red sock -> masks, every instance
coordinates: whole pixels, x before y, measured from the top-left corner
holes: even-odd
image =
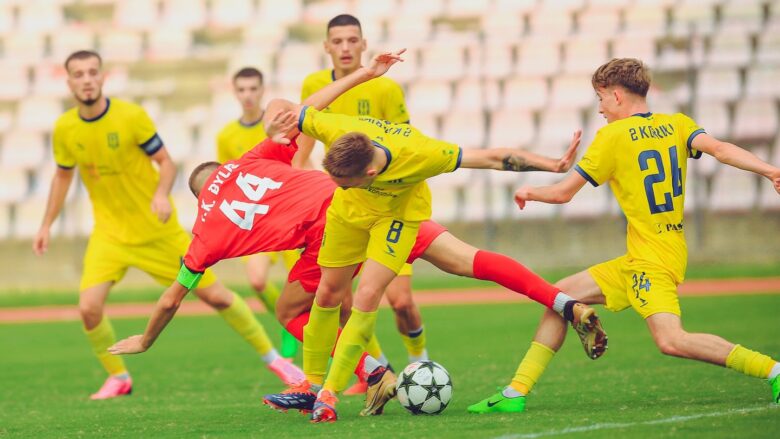
[[[548,307],[552,308],[558,289],[518,262],[504,255],[483,250],[479,250],[474,257],[473,268],[474,278],[482,280],[489,280],[528,297]]]
[[[308,322],[310,316],[310,312],[305,312],[290,320],[286,326],[286,330],[302,343],[303,340],[303,328]],[[358,378],[365,381],[367,378],[364,369],[365,358],[368,354],[364,352],[360,359],[354,372]],[[341,328],[339,328],[339,337],[341,333]],[[333,356],[333,352],[331,352],[331,357]]]

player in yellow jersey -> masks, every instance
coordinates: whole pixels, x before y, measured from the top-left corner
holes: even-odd
[[[764,162],[746,150],[708,135],[689,117],[680,113],[671,115],[651,113],[645,98],[651,81],[647,67],[637,59],[614,59],[597,69],[592,78],[592,84],[599,98],[599,110],[609,124],[600,130],[573,173],[559,183],[544,187],[520,187],[514,196],[521,210],[529,200],[556,204],[568,202],[587,183],[597,186],[608,182],[628,222],[626,254],[563,279],[557,286],[585,303],[605,305],[608,310],[618,311],[631,307],[644,319],[660,351],[667,355],[697,360],[727,367],[747,375],[770,379],[776,403],[780,395],[780,365],[769,357],[709,334],[687,332],[682,326],[677,287],[684,279],[687,261],[683,216],[688,158],[698,159],[703,152],[714,156],[718,161],[769,178],[780,194],[780,169]],[[530,348],[520,365],[512,382],[501,392],[469,407],[470,412],[479,413],[524,411],[525,398],[565,339],[564,320],[546,311]]]
[[[40,256],[48,249],[51,226],[60,212],[77,166],[92,203],[95,223],[86,251],[80,287],[79,307],[86,335],[93,351],[109,376],[99,391],[91,399],[105,399],[132,393],[132,381],[122,358],[108,353],[107,348],[115,343],[114,329],[103,311],[111,287],[123,277],[128,267],[140,268],[162,284],[173,282],[177,277],[180,260],[188,248],[190,237],[179,224],[169,193],[174,180],[176,169],[152,121],[142,108],[134,104],[102,95],[103,75],[101,58],[95,51],[77,51],[65,60],[69,86],[78,105],[59,117],[53,132],[54,159],[57,165],[41,227],[34,239],[33,251]],[[242,298],[224,287],[210,271],[206,271],[196,295],[215,309],[260,354],[271,370],[285,382],[298,382],[303,372],[279,356],[264,330]]]
[[[338,186],[326,214],[326,223],[318,259],[322,274],[308,324],[304,329],[304,369],[310,390],[321,386],[312,413],[312,422],[336,421],[336,393],[343,389],[375,329],[376,311],[385,289],[407,260],[422,222],[431,217],[431,194],[424,180],[430,177],[462,168],[564,172],[571,166],[580,139],[577,131],[567,152],[562,159],[552,159],[521,150],[504,148],[482,149],[462,149],[456,145],[428,137],[409,124],[396,124],[369,117],[323,113],[311,107],[275,99],[269,105],[266,118],[276,118],[280,110],[299,114],[297,128],[285,135],[289,139],[300,131],[330,146],[323,162],[324,168]],[[364,415],[381,414],[385,403],[395,395],[395,379],[388,369],[379,366],[369,376]],[[325,381],[328,357],[335,343],[341,302],[350,292],[352,274],[362,262],[363,270],[355,292],[351,314],[337,343],[330,373]],[[579,304],[560,291],[556,296],[551,293],[545,303],[572,320],[571,307]],[[605,336],[594,313],[589,307],[587,318],[581,320],[578,331],[594,338]],[[483,279],[482,273],[497,261],[490,252],[477,252],[472,261],[474,277]],[[283,141],[276,133],[269,133],[274,140]],[[519,277],[518,272],[508,277]]]
[[[333,68],[315,72],[306,77],[303,83],[301,95],[301,102],[317,91],[357,70],[361,65],[362,56],[366,49],[366,41],[363,37],[360,21],[352,15],[342,14],[331,19],[327,24],[326,39],[323,44],[326,52],[331,58]],[[409,123],[409,118],[401,86],[387,76],[380,76],[348,90],[325,108],[322,112],[359,116],[367,116],[396,123]],[[409,362],[427,360],[426,337],[420,311],[413,299],[411,286],[412,264],[405,264],[395,279],[390,283],[385,294],[395,314],[397,327],[407,351]],[[294,165],[299,166],[307,161],[314,144],[314,139],[301,134],[297,141],[300,152],[296,155]],[[368,349],[371,355],[387,365],[387,361],[377,343],[370,343]],[[345,394],[364,393],[368,384],[359,382],[345,392]]]
[[[237,159],[267,138],[262,122],[263,112],[261,102],[264,91],[263,75],[258,69],[251,67],[244,67],[234,74],[232,80],[234,94],[243,109],[241,117],[228,123],[217,135],[217,158],[220,163]],[[280,293],[279,288],[267,279],[271,265],[281,258],[288,272],[297,260],[299,255],[297,251],[286,251],[284,252],[262,253],[246,257],[246,265],[249,281],[257,296],[264,304],[267,310],[274,316],[277,303]],[[288,358],[294,357],[297,351],[298,341],[284,329],[282,329],[281,356]]]

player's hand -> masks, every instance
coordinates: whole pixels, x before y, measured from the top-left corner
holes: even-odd
[[[108,352],[114,355],[133,354],[146,352],[147,348],[142,344],[143,335],[135,335],[122,340],[121,340],[108,348]]]
[[[403,62],[404,60],[400,56],[407,50],[404,48],[394,52],[383,52],[376,55],[372,60],[370,64],[366,69],[367,74],[372,78],[375,78],[381,76],[388,71],[391,66],[398,62]]]
[[[152,212],[155,214],[162,223],[166,223],[170,217],[172,211],[172,207],[167,195],[161,195],[155,194],[152,200],[151,207]]]
[[[35,255],[41,256],[48,250],[48,246],[50,238],[50,232],[48,227],[41,227],[34,238],[32,248]]]
[[[527,186],[523,186],[517,190],[514,195],[514,199],[520,210],[524,209],[526,203],[530,198],[530,193],[531,187]]]
[[[574,162],[576,158],[577,150],[580,144],[582,135],[582,130],[576,130],[573,135],[572,139],[568,148],[564,155],[560,158],[556,165],[554,169],[555,172],[562,173],[566,172],[570,169]]]
[[[275,143],[287,145],[291,143],[288,134],[296,128],[298,120],[298,116],[293,111],[281,111],[263,125],[267,134]]]

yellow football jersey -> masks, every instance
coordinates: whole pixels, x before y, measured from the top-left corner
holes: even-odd
[[[409,116],[405,104],[403,92],[399,84],[389,78],[382,76],[361,84],[345,92],[322,111],[328,113],[334,113],[355,116],[370,116],[382,120],[398,123],[409,123]],[[305,78],[302,88],[301,101],[331,83],[335,80],[333,69],[326,69],[311,74]]]
[[[93,233],[108,237],[120,243],[131,244],[145,243],[180,229],[175,208],[169,220],[162,224],[151,209],[151,202],[159,181],[159,175],[149,157],[164,146],[151,119],[140,106],[117,99],[110,99],[104,113],[93,119],[88,120],[80,118],[77,107],[67,111],[57,120],[53,133],[53,148],[55,161],[58,166],[69,169],[78,166],[80,174],[92,202],[95,224]]]
[[[323,142],[327,148],[339,137],[350,132],[360,132],[365,134],[387,155],[387,164],[367,189],[337,189],[332,204],[342,215],[354,219],[370,216],[391,216],[408,221],[421,221],[429,219],[431,214],[431,195],[424,179],[455,170],[459,167],[462,154],[461,148],[456,145],[427,137],[408,124],[397,124],[364,116],[352,116],[320,112],[311,107],[305,107],[301,113],[298,124],[303,133]]]
[[[677,282],[683,282],[687,262],[687,249],[685,240],[683,219],[687,158],[700,158],[701,152],[692,149],[691,142],[696,136],[704,132],[692,119],[681,113],[672,115],[643,113],[610,123],[599,131],[581,161],[576,165],[575,170],[595,186],[608,182],[628,221],[627,234],[628,259],[640,262],[648,262],[667,269]]]
[[[249,125],[243,123],[238,119],[227,124],[219,133],[217,137],[217,160],[221,163],[231,160],[237,159],[265,139],[267,135],[261,122],[261,120]]]

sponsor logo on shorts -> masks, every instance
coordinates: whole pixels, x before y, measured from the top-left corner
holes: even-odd
[[[393,257],[395,257],[395,250],[388,244],[386,244],[387,248],[386,253],[387,254]]]

